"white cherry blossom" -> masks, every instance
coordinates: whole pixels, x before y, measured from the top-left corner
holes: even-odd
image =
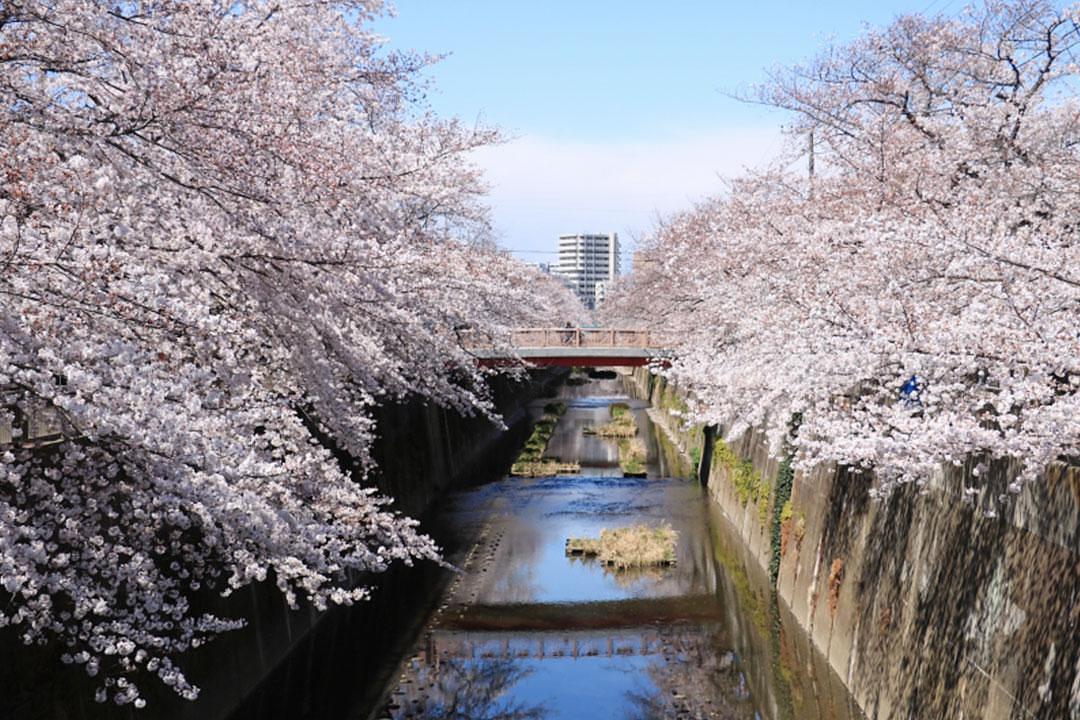
[[[1008,494],[1040,475],[1051,461],[1080,457],[1080,104],[1076,96],[1080,11],[1035,0],[985,3],[957,19],[902,17],[887,28],[825,53],[806,67],[778,71],[756,99],[794,112],[790,153],[780,164],[732,183],[727,193],[668,219],[645,244],[630,278],[607,304],[612,321],[652,322],[678,341],[678,359],[667,372],[699,401],[692,419],[719,424],[732,437],[752,426],[768,432],[778,453],[784,440],[793,442],[803,468],[827,460],[873,469],[882,491],[899,482],[925,482],[943,464],[962,464],[969,458],[1013,458],[1021,469]],[[809,178],[791,161],[804,151],[809,132],[815,138],[816,177]],[[792,416],[802,417],[797,438],[787,437]]]
[[[362,482],[374,433],[372,407],[416,394],[461,412],[492,414],[483,371],[461,339],[465,329],[505,346],[511,326],[559,321],[575,311],[568,291],[497,250],[487,238],[487,216],[478,199],[484,189],[467,153],[495,139],[493,132],[434,117],[420,104],[416,73],[429,59],[387,52],[367,27],[380,2],[215,1],[102,3],[89,0],[28,1],[0,4],[0,388],[16,391],[19,413],[51,409],[62,414],[67,439],[45,448],[7,447],[0,458],[0,624],[30,643],[54,642],[68,661],[103,681],[97,698],[143,705],[135,677],[148,672],[186,698],[198,694],[179,667],[179,654],[242,622],[194,611],[191,598],[271,579],[291,603],[304,596],[318,607],[361,600],[368,591],[349,582],[350,574],[439,557],[434,544]]]

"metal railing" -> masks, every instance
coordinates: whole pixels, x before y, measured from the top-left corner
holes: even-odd
[[[438,631],[430,636],[425,647],[426,658],[432,663],[437,658],[523,658],[568,657],[575,658],[591,656],[609,657],[633,655],[652,655],[659,651],[666,641],[659,631],[650,628],[637,630],[631,634],[623,633],[602,634],[588,631],[574,630],[556,635],[541,634],[537,637],[511,639],[506,637],[474,632],[467,634],[451,631]]]
[[[512,331],[510,337],[511,345],[517,348],[565,347],[592,348],[661,348],[665,346],[656,334],[647,330],[596,328],[526,328]]]

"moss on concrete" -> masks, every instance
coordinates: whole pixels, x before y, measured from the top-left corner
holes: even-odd
[[[789,454],[781,464],[778,470],[776,479],[773,505],[774,509],[771,533],[771,554],[769,567],[770,583],[772,587],[776,588],[779,575],[779,570],[784,548],[784,522],[789,523],[794,511],[791,501],[791,497],[794,479],[793,457]]]
[[[714,462],[719,464],[726,469],[740,504],[744,507],[751,503],[758,505],[758,514],[762,525],[766,525],[770,503],[770,487],[768,481],[755,469],[750,461],[741,459],[726,442],[717,438],[714,453]]]

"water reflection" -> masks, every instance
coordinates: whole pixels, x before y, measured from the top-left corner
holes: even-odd
[[[450,659],[420,673],[412,689],[399,689],[388,709],[392,718],[415,718],[429,720],[537,720],[547,717],[545,706],[515,699],[512,693],[515,685],[530,675],[532,670],[514,658],[484,658],[477,660],[471,659]]]
[[[668,633],[665,639],[664,662],[651,665],[647,670],[653,691],[632,693],[634,711],[628,716],[636,720],[659,720],[679,717],[696,718],[751,718],[758,715],[753,704],[747,679],[740,667],[737,653],[730,647],[722,630],[718,625]]]
[[[531,523],[521,521],[515,516],[509,516],[506,523],[508,529],[498,547],[498,552],[501,559],[491,579],[490,590],[484,595],[496,597],[507,603],[522,603],[527,602],[541,595],[543,588],[537,569],[540,564],[538,555],[543,545],[543,537],[540,529]]]
[[[477,602],[488,604],[523,602],[579,602],[637,597],[678,596],[711,592],[715,584],[711,558],[701,545],[708,540],[704,531],[706,507],[701,488],[682,480],[613,477],[609,475],[536,478],[511,478],[458,496],[451,505],[451,513],[484,521],[501,540],[485,549],[481,564],[463,584]],[[668,521],[679,534],[676,566],[638,574],[616,574],[598,563],[581,563],[565,556],[565,542],[568,537],[598,536],[603,529],[638,523],[656,523]]]
[[[410,680],[397,689],[387,714],[395,720],[407,718],[450,719],[499,719],[610,717],[641,718],[753,718],[756,713],[747,680],[720,624],[699,626],[638,628],[605,633],[585,631],[531,634],[435,632],[429,637],[426,653],[412,662]]]
[[[645,566],[620,569],[614,567],[600,564],[594,557],[572,557],[566,559],[571,567],[578,563],[589,567],[589,571],[594,571],[594,567],[599,567],[604,576],[619,587],[631,590],[633,596],[638,596],[657,593],[649,593],[649,589],[658,587],[670,578],[670,568],[664,567],[651,567]]]
[[[659,644],[656,638],[630,633],[607,635],[584,632],[572,632],[560,634],[543,633],[529,636],[491,636],[451,633],[437,639],[437,662],[429,669],[438,675],[440,687],[446,674],[455,679],[460,675],[460,668],[508,668],[505,679],[513,680],[509,685],[498,685],[499,702],[506,703],[505,692],[511,691],[517,703],[497,709],[535,713],[534,718],[618,717],[631,710],[642,676],[647,677],[648,667],[658,658]],[[454,653],[465,653],[465,659],[451,657]]]
[[[568,410],[554,431],[547,454],[583,464],[581,475],[537,478],[509,478],[458,494],[447,506],[451,525],[473,534],[472,552],[434,620],[428,625],[425,642],[405,671],[383,717],[403,718],[797,718],[839,720],[858,717],[846,703],[815,704],[812,695],[838,687],[825,666],[823,675],[790,640],[803,636],[770,606],[767,581],[749,571],[720,529],[721,525],[703,490],[694,482],[661,476],[664,449],[641,401],[628,399],[618,380],[599,380],[567,390]],[[603,528],[666,521],[679,533],[675,567],[618,571],[587,559],[565,556],[564,542],[570,536],[598,536]],[[622,478],[617,469],[617,447],[612,441],[583,433],[584,427],[609,422],[611,402],[630,402],[649,452],[649,478]]]

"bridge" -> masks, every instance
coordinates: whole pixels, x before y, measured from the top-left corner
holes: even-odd
[[[519,357],[534,366],[623,366],[634,367],[646,365],[653,361],[666,364],[673,355],[658,333],[646,330],[597,328],[525,328],[511,331],[510,343],[517,355],[499,351],[480,340],[470,343],[466,335],[466,343],[481,365],[489,367],[516,364]],[[30,411],[15,411],[15,417],[6,416],[4,410],[14,410],[19,394],[14,388],[0,387],[0,447],[10,445],[33,447],[59,442],[65,435],[64,422],[56,410],[43,405]]]
[[[535,366],[642,366],[654,361],[664,362],[672,356],[659,334],[645,330],[597,328],[529,328],[513,330],[509,340],[518,357]],[[483,366],[496,366],[514,363],[516,358],[483,346],[473,349]]]

